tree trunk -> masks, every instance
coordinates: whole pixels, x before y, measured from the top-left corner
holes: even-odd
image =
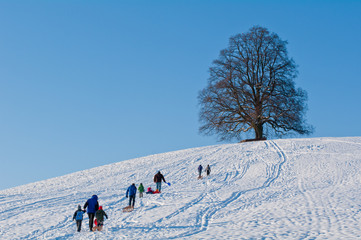
[[[256,124],[254,128],[255,132],[255,138],[256,140],[263,139],[263,124]]]

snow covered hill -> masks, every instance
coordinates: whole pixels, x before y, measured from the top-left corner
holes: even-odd
[[[0,191],[0,239],[252,239],[361,239],[361,137],[347,138],[292,139],[220,145],[189,149],[144,157],[95,168],[47,180]],[[98,195],[100,203],[109,217],[105,222],[104,232],[89,232],[87,225],[87,217],[83,222],[82,231],[77,234],[75,223],[71,219],[78,204],[82,205],[94,194]],[[133,181],[137,186],[142,182],[146,188],[150,186],[154,189],[153,176],[160,169],[171,186],[164,185],[162,194],[144,195],[143,199],[136,198],[136,207],[132,213],[123,213],[121,209],[128,204],[124,194],[127,188]],[[199,164],[212,166],[211,176],[197,181],[197,168]]]

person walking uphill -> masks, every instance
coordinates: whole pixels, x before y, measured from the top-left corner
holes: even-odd
[[[129,195],[129,207],[130,205],[133,209],[134,208],[136,193],[137,189],[134,183],[129,187],[128,188],[126,192],[126,195],[127,199]]]
[[[107,220],[108,218],[108,217],[106,213],[104,211],[102,207],[103,206],[99,206],[99,210],[97,210],[95,214],[97,221],[97,226],[93,228],[93,231],[97,231],[95,230],[101,231],[103,227],[104,223],[104,216],[105,216]]]
[[[94,218],[96,212],[99,208],[98,198],[97,195],[93,195],[90,199],[88,199],[83,208],[84,208],[84,211],[87,207],[87,211],[89,219],[89,225],[90,231],[92,231]]]
[[[211,170],[209,165],[208,164],[205,170],[208,177],[209,173],[210,175]]]
[[[158,192],[161,192],[161,185],[162,179],[166,184],[166,182],[163,175],[162,175],[160,171],[158,171],[158,172],[154,177],[154,181],[156,184],[156,192],[158,189]]]
[[[81,227],[83,218],[83,215],[85,211],[86,210],[82,210],[80,205],[78,205],[78,210],[76,210],[73,216],[73,221],[76,220],[77,227],[77,231],[79,232],[81,231]]]
[[[202,165],[199,165],[198,170],[199,175],[198,178],[199,178],[203,177],[201,176],[202,170],[203,169]]]
[[[142,198],[143,196],[143,192],[145,191],[144,188],[143,184],[141,182],[138,188],[139,192],[139,198]]]

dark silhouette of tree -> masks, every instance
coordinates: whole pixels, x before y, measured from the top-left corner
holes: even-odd
[[[199,92],[199,102],[201,107],[200,116],[201,123],[200,132],[207,135],[216,134],[223,140],[235,138],[241,139],[242,133],[254,130],[256,140],[263,139],[265,135],[264,128],[269,129],[278,136],[289,133],[308,134],[312,132],[312,127],[307,125],[304,120],[304,115],[306,108],[307,93],[299,88],[295,88],[294,80],[298,74],[294,61],[288,57],[286,46],[287,42],[280,39],[277,34],[271,33],[264,27],[256,26],[251,28],[248,32],[231,37],[229,41],[229,47],[221,51],[219,58],[215,60],[210,68],[210,77],[208,81],[208,86]]]

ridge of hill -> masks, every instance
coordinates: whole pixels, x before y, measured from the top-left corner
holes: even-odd
[[[253,238],[260,239],[352,239],[361,238],[360,224],[361,220],[361,136],[348,138],[320,138],[275,140],[219,145],[195,148],[147,156],[98,167],[38,182],[0,191],[0,239],[249,239]],[[94,193],[99,197],[99,202],[109,217],[105,222],[103,232],[89,232],[87,224],[88,218],[84,219],[81,232],[77,234],[75,223],[72,218],[78,204],[82,206]],[[141,181],[146,189],[149,185],[154,189],[153,176],[160,169],[171,186],[164,184],[162,193],[136,198],[135,210],[130,213],[123,213],[121,209],[128,204],[125,194],[127,187],[134,182],[138,186]],[[197,168],[199,164],[211,166],[212,172],[209,176],[197,181]]]

